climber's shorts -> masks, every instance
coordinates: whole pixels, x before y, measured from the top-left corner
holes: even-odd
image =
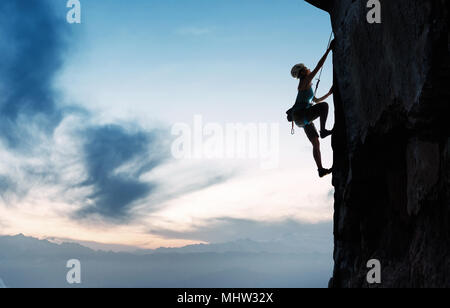
[[[319,135],[315,126],[314,123],[307,124],[309,125],[304,126],[304,130],[309,140],[312,142],[314,139],[319,138]]]

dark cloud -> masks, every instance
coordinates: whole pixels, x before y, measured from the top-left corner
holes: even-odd
[[[324,248],[328,249],[331,244],[330,239],[330,234],[332,234],[332,226],[331,222],[320,223],[316,224],[302,223],[295,220],[289,219],[278,221],[260,221],[245,219],[240,219],[225,217],[220,218],[215,218],[208,221],[202,221],[188,231],[176,231],[168,229],[153,229],[148,232],[151,234],[161,236],[168,239],[181,239],[199,241],[214,243],[221,243],[245,239],[250,239],[256,241],[276,241],[283,240],[288,242],[297,243],[302,242],[312,247],[317,247],[317,250]]]
[[[163,142],[165,134],[163,131],[144,132],[137,129],[129,129],[116,125],[107,125],[87,129],[83,132],[84,146],[84,160],[88,176],[81,186],[90,186],[94,191],[88,198],[92,200],[93,204],[82,208],[77,214],[78,217],[86,217],[96,213],[106,219],[121,220],[129,218],[129,212],[133,203],[146,197],[155,190],[156,184],[141,181],[140,177],[145,173],[150,171],[167,160],[169,155]]]
[[[25,161],[16,169],[27,182],[17,180],[18,175],[12,173],[0,178],[0,196],[10,192],[23,197],[28,194],[30,186],[49,185],[63,186],[60,193],[64,194],[72,188],[89,187],[93,193],[80,197],[83,207],[72,216],[76,219],[94,216],[117,222],[125,222],[132,217],[130,211],[136,203],[152,195],[152,201],[147,204],[149,211],[165,200],[208,187],[227,180],[231,175],[222,175],[212,172],[203,175],[194,169],[186,182],[175,189],[168,191],[157,190],[159,183],[142,181],[141,176],[163,163],[170,157],[169,148],[162,140],[169,140],[167,132],[157,131],[147,132],[138,127],[131,128],[126,125],[111,125],[87,127],[82,123],[93,123],[93,117],[88,111],[76,106],[63,106],[53,85],[55,78],[63,64],[64,57],[68,55],[68,41],[72,38],[69,26],[64,19],[66,14],[65,1],[57,2],[49,0],[30,1],[20,0],[0,0],[0,144],[9,151],[20,152]],[[64,168],[49,159],[48,143],[41,148],[42,136],[50,137],[66,116],[75,114],[81,118],[81,133],[75,133],[74,138],[81,139],[83,146],[79,158],[86,170],[85,182],[80,183],[66,183],[66,178],[62,176]],[[26,158],[32,158],[33,162],[27,162]]]
[[[50,134],[61,121],[63,112],[56,104],[56,94],[52,86],[56,74],[61,67],[65,48],[65,37],[68,32],[67,24],[55,14],[51,2],[46,0],[34,1],[12,0],[1,0],[0,5],[0,89],[1,93],[0,100],[0,137],[8,147],[18,149],[32,145],[37,128],[42,133]]]
[[[88,178],[76,187],[88,187],[93,191],[90,195],[84,196],[82,201],[83,207],[75,213],[74,218],[79,219],[88,219],[93,218],[116,223],[126,223],[135,218],[132,211],[134,206],[145,201],[145,209],[147,213],[155,211],[166,201],[225,182],[237,173],[229,170],[225,173],[207,169],[197,170],[189,169],[185,175],[177,171],[173,179],[160,178],[149,182],[141,179],[142,175],[151,171],[157,167],[167,163],[172,159],[170,148],[172,137],[169,131],[161,129],[147,132],[135,126],[104,125],[88,128],[80,132],[78,136],[83,142],[82,157]]]

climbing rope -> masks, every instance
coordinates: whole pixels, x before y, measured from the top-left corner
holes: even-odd
[[[320,71],[319,77],[318,77],[316,86],[314,94],[314,96],[315,98],[319,87],[319,85],[321,81],[322,72],[323,72],[325,65],[323,65]],[[329,40],[327,45],[327,49],[326,49],[327,51],[330,47],[333,35],[333,32],[331,32]]]
[[[319,76],[316,80],[317,80],[316,87],[314,93],[314,97],[316,97],[317,93],[321,80],[321,78],[324,68],[325,65],[323,65],[320,71]],[[329,40],[327,46],[327,50],[328,50],[331,44],[333,35],[333,32],[331,32]],[[295,135],[295,128],[294,121],[292,121],[292,124],[291,135]]]

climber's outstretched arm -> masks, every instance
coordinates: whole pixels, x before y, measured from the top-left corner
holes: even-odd
[[[330,96],[333,94],[333,86],[328,93],[324,96],[320,98],[313,98],[313,102],[315,103],[319,103],[324,101],[325,100]]]
[[[333,40],[330,45],[325,54],[320,60],[315,69],[307,76],[307,80],[305,80],[309,83],[311,83],[314,78],[323,66],[330,52],[333,50],[334,46],[334,40]]]

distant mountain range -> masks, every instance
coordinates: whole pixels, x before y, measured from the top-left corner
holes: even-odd
[[[21,235],[0,237],[0,287],[151,287],[319,287],[326,287],[332,270],[332,256],[330,252],[318,251],[300,251],[301,247],[281,242],[258,242],[246,239],[222,244],[194,245],[178,248],[161,248],[153,250],[138,250],[132,253],[124,252],[97,251],[75,243],[66,243],[58,244]],[[69,285],[66,280],[66,275],[69,270],[65,265],[69,259],[80,259],[82,271],[82,283],[78,285]]]
[[[294,243],[290,244],[283,241],[266,241],[268,242],[255,241],[248,239],[242,239],[231,242],[208,244],[201,244],[191,245],[179,248],[164,248],[164,247],[152,250],[138,250],[135,252],[139,254],[156,253],[211,253],[209,252],[218,253],[236,252],[243,253],[309,253],[307,252],[314,253],[325,252],[322,247],[312,250],[305,245]]]

